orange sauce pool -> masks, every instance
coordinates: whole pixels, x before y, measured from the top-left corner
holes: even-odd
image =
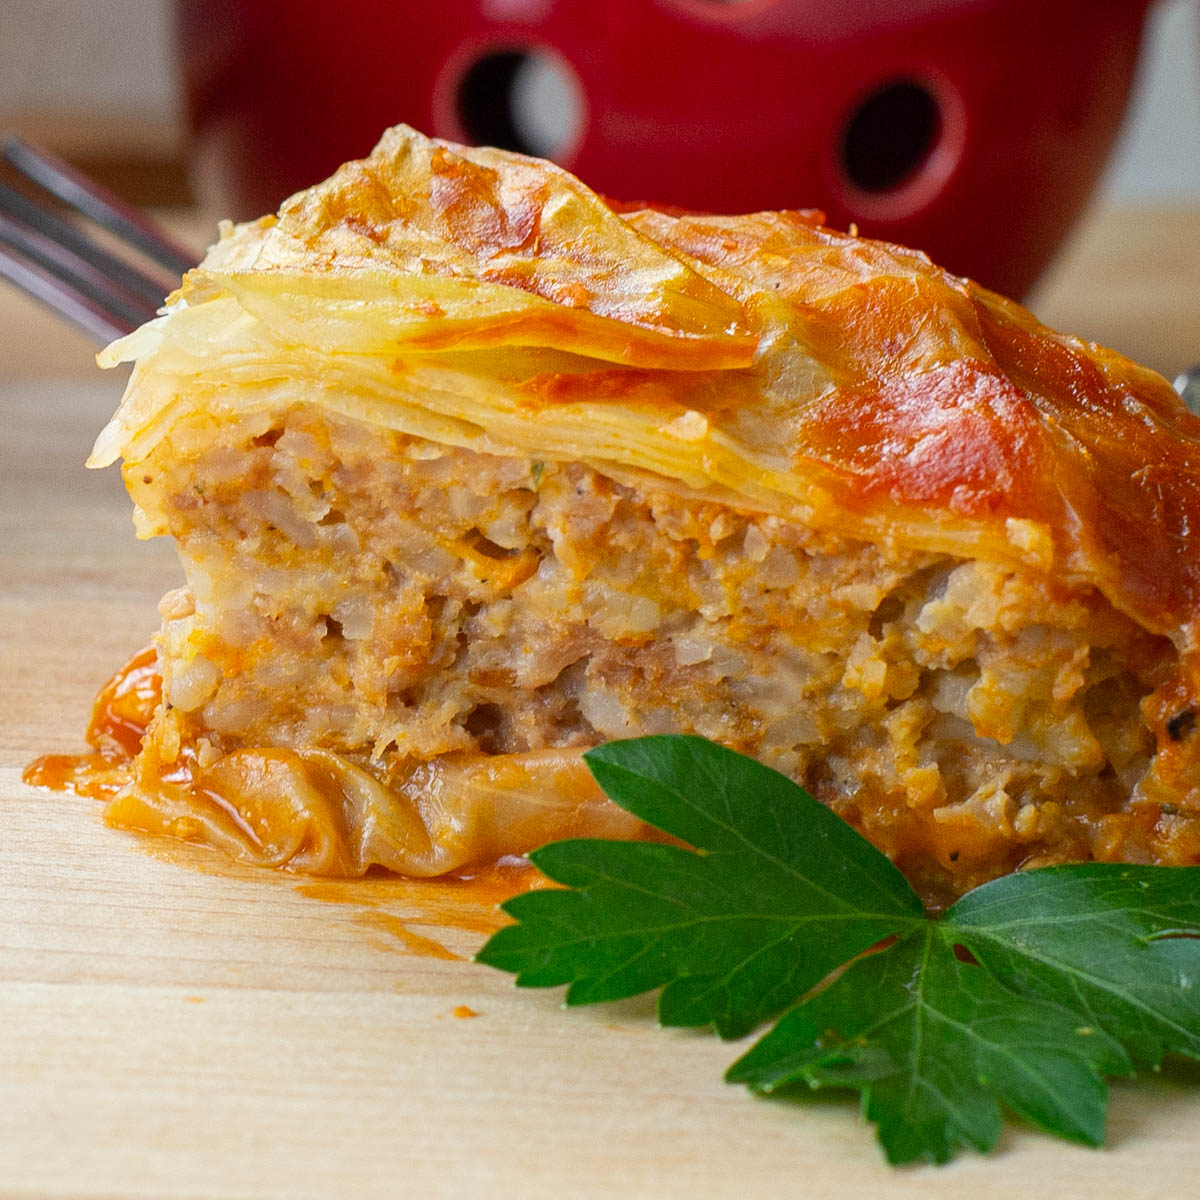
[[[552,884],[525,860],[513,859],[473,873],[426,879],[407,878],[379,871],[354,879],[303,878],[296,881],[297,892],[312,899],[353,906],[357,923],[387,935],[391,944],[407,953],[458,961],[464,957],[444,945],[435,934],[450,930],[488,936],[509,922],[498,906],[516,894]],[[24,770],[21,778],[27,784],[107,802],[133,780],[131,766],[149,724],[161,701],[162,687],[153,646],[135,654],[102,688],[96,697],[85,736],[91,751],[78,755],[53,754],[39,757]],[[251,869],[210,850],[164,838],[146,839],[151,852],[177,865],[207,872],[242,876]]]
[[[523,860],[509,860],[468,875],[451,875],[427,879],[415,879],[379,872],[355,880],[307,879],[295,883],[299,894],[328,903],[344,904],[355,909],[354,922],[384,935],[405,953],[461,961],[465,958],[442,942],[443,933],[453,931],[475,935],[478,943],[512,921],[498,907],[513,896],[553,884]]]
[[[158,672],[154,647],[147,647],[136,654],[107,681],[95,699],[85,737],[93,752],[80,755],[49,755],[38,758],[23,771],[22,778],[28,785],[69,792],[89,798],[107,800],[121,790],[131,779],[130,766],[139,749],[147,727],[161,700],[161,678]]]

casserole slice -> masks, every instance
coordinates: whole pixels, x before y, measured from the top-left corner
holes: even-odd
[[[695,732],[752,755],[796,778],[885,850],[935,904],[1017,866],[1072,859],[1200,862],[1200,800],[1196,724],[1200,427],[1162,379],[1111,352],[1050,331],[1019,306],[938,269],[919,253],[827,230],[807,211],[716,217],[613,206],[553,165],[496,150],[458,148],[397,127],[367,157],[286,202],[277,217],[230,227],[156,320],[106,350],[103,364],[136,363],[123,403],[95,446],[93,467],[122,458],[140,536],[170,535],[178,546],[187,586],[165,598],[157,650],[163,697],[108,816],[116,824],[209,842],[245,859],[319,873],[358,874],[375,865],[418,876],[471,868],[572,833],[639,836],[642,832],[594,788],[580,754],[600,741],[649,733]]]

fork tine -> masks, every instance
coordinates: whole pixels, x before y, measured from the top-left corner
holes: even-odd
[[[118,320],[103,307],[59,277],[47,271],[7,246],[0,244],[0,275],[22,290],[33,296],[101,343],[107,343],[130,332],[136,326]]]
[[[33,145],[15,136],[9,136],[0,152],[6,160],[20,172],[85,216],[132,244],[173,275],[181,275],[196,264],[196,257],[169,238],[135,209],[44,148]]]
[[[87,263],[156,310],[161,304],[169,287],[163,283],[153,280],[112,254],[93,243],[69,222],[39,207],[20,193],[0,183],[0,210],[20,224],[41,234],[69,250],[73,255]]]
[[[111,279],[92,262],[78,256],[69,248],[38,231],[13,220],[0,209],[0,244],[19,253],[23,258],[88,298],[122,323],[136,326],[156,316],[157,305],[127,291]]]

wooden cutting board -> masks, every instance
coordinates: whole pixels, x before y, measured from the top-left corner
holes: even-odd
[[[656,1030],[648,1002],[565,1012],[558,991],[516,991],[507,977],[469,962],[490,918],[474,899],[458,907],[445,890],[379,881],[317,887],[291,876],[225,867],[203,852],[150,843],[104,827],[96,802],[24,787],[20,770],[38,753],[78,751],[95,688],[156,628],[155,602],[181,578],[170,545],[135,543],[118,474],[81,469],[90,440],[115,403],[121,380],[67,378],[55,370],[56,345],[78,358],[80,344],[67,338],[32,345],[8,326],[10,360],[22,362],[27,382],[0,381],[0,984],[0,1196],[314,1196],[730,1196],[1009,1197],[1185,1197],[1200,1192],[1200,1067],[1179,1063],[1141,1084],[1114,1084],[1108,1151],[1081,1150],[1014,1125],[991,1156],[964,1155],[948,1168],[888,1171],[852,1098],[766,1103],[720,1080],[741,1049],[704,1034]],[[57,332],[20,310],[26,330]]]

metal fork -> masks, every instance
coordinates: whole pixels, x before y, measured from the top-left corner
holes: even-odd
[[[181,274],[196,264],[195,256],[168,236],[141,213],[46,150],[14,136],[4,140],[0,155],[21,178],[22,191],[0,182],[0,274],[104,344],[153,318],[167,293],[177,285]],[[47,197],[55,197],[72,211],[115,236],[105,245],[92,233],[51,210]]]

